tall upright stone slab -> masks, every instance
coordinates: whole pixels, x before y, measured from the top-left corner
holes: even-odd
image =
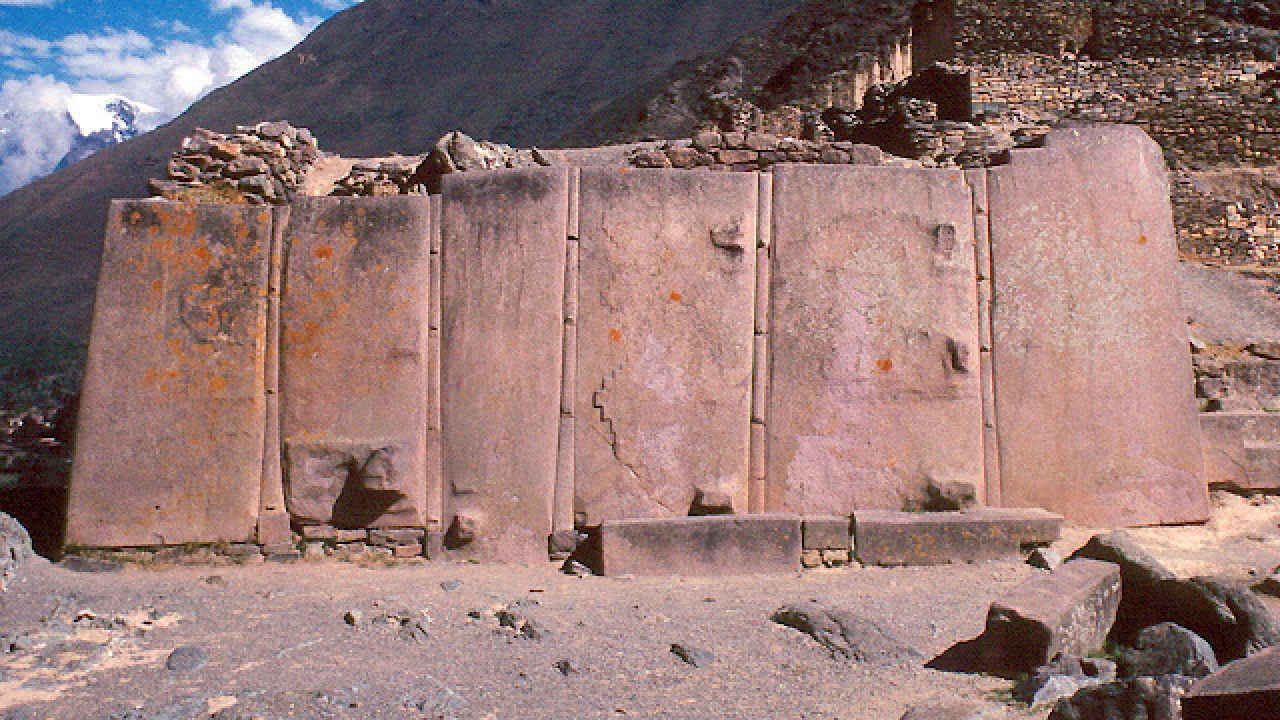
[[[101,267],[91,343],[82,396],[68,518],[67,544],[90,546],[134,546],[223,541],[240,542],[254,539],[262,472],[264,419],[264,355],[268,271],[272,226],[270,209],[241,206],[190,205],[155,201],[116,201],[111,206]]]
[[[1166,172],[1159,147],[1136,127],[1115,126],[1051,132],[1043,149],[1015,150],[1010,164],[989,172],[990,224],[994,271],[993,362],[1004,505],[1044,507],[1080,524],[1116,526],[1202,521],[1208,509],[1185,320],[1178,293],[1176,250]]]
[[[565,267],[570,177],[566,169],[526,169],[449,175],[443,182],[442,321],[441,413],[446,515],[453,519],[445,542],[456,554],[492,560],[524,562],[545,561],[552,522],[560,410]]]
[[[581,170],[576,416],[575,509],[592,524],[607,520],[688,516],[697,491],[727,493],[737,512],[746,512],[752,382],[758,186],[755,174],[603,169]]]
[[[882,167],[782,166],[775,169],[772,310],[770,325],[771,386],[768,419],[767,509],[776,511],[846,515],[857,509],[900,510],[923,501],[928,482],[970,482],[981,497],[983,490],[983,448],[974,239],[970,190],[961,171]]]
[[[299,198],[292,210],[286,235],[286,271],[281,311],[281,400],[287,506],[295,521],[351,527],[420,527],[425,524],[428,363],[430,202],[426,197],[388,197],[384,198]]]

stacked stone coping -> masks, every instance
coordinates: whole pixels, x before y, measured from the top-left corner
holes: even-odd
[[[308,129],[294,127],[285,120],[237,127],[234,133],[224,134],[199,127],[192,136],[185,138],[180,149],[173,154],[167,164],[167,180],[150,180],[148,188],[151,195],[175,200],[279,205],[290,202],[311,167],[320,156],[317,141]]]

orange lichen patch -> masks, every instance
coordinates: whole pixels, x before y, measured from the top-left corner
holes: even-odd
[[[208,389],[209,393],[214,394],[222,392],[227,386],[227,382],[225,378],[220,376],[213,376],[208,383]]]
[[[356,207],[356,215],[359,217],[365,217],[367,213],[367,209],[364,207]]]
[[[333,258],[333,248],[328,245],[321,245],[316,248],[314,252],[315,256],[319,259],[326,260]]]
[[[882,373],[888,373],[893,369],[894,365],[892,358],[885,357],[877,361],[876,365],[878,370]]]
[[[142,217],[141,213],[137,211],[130,212],[129,221],[129,225],[135,226],[141,221]]]
[[[616,328],[610,328],[608,333],[609,339],[613,342],[620,342],[622,338],[622,334],[620,330]]]
[[[156,292],[160,292],[163,288],[163,283],[160,279],[152,280],[151,289]]]
[[[680,303],[683,299],[682,295],[678,292],[672,291],[669,296],[670,300],[676,303]]]
[[[198,246],[193,252],[196,257],[207,262],[212,260],[213,256],[211,250],[204,244]]]
[[[1138,241],[1139,245],[1143,245],[1147,244],[1148,240],[1147,236],[1145,234],[1139,236]]]

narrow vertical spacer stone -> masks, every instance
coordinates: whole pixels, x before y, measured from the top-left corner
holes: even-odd
[[[287,206],[272,207],[271,220],[272,224],[267,292],[266,333],[264,348],[264,366],[265,422],[262,482],[259,503],[259,514],[256,534],[258,542],[262,545],[287,542],[292,538],[289,515],[284,501],[279,386],[280,359],[279,355],[280,333],[280,314],[284,235],[291,209]]]
[[[441,252],[443,239],[442,206],[442,196],[436,195],[430,197],[429,278],[428,345],[427,466],[427,533],[442,533],[444,529],[444,489],[442,463],[441,428],[441,298],[442,276]]]
[[[991,353],[992,345],[992,323],[991,312],[993,271],[990,241],[990,219],[987,188],[987,168],[966,170],[966,180],[972,191],[975,250],[976,284],[980,350],[979,354],[982,403],[985,496],[985,504],[990,507],[1001,507],[1002,503],[999,444],[997,429],[994,372]]]
[[[574,405],[577,382],[577,325],[578,297],[580,172],[574,168],[569,174],[569,186],[563,314],[563,349],[559,430],[555,487],[552,510],[552,528],[551,549],[553,555],[561,554],[571,546],[574,526],[575,431]]]
[[[769,325],[771,268],[770,249],[772,238],[772,223],[773,179],[771,174],[761,172],[758,176],[757,209],[757,253],[754,322],[753,363],[753,378],[748,489],[748,513],[766,512],[767,483],[766,412],[769,396],[768,329]]]

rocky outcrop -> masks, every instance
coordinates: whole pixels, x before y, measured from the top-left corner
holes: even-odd
[[[258,204],[284,204],[291,201],[310,167],[320,156],[317,142],[309,130],[295,127],[284,120],[237,127],[234,133],[228,135],[201,128],[193,135],[184,139],[181,148],[171,156],[167,168],[167,180],[150,180],[148,188],[151,195],[177,200]]]

